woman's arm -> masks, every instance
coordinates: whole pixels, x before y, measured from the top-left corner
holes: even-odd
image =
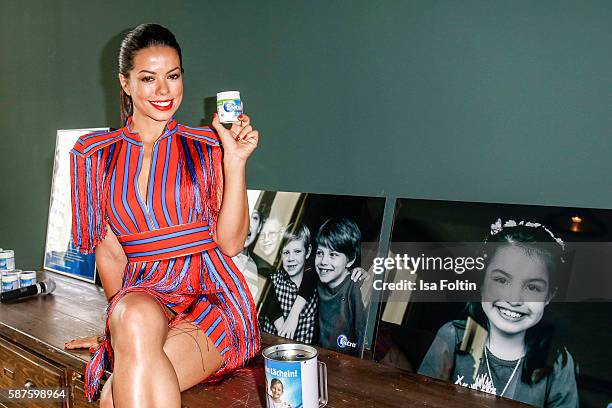
[[[123,250],[114,233],[113,233],[107,225],[107,233],[105,238],[96,248],[96,265],[104,290],[107,301],[120,290],[122,286],[123,275],[127,262],[127,258]],[[66,349],[90,348],[90,352],[94,352],[99,343],[98,336],[91,336],[78,339],[74,339],[64,344]]]
[[[221,251],[229,256],[234,256],[242,251],[248,230],[249,222],[248,205],[246,187],[246,161],[237,158],[233,158],[225,156],[223,160],[224,181],[223,192],[223,197],[220,211],[218,216],[216,234],[216,241]]]
[[[244,114],[239,117],[239,121],[233,124],[228,131],[220,122],[217,114],[215,114],[212,123],[220,138],[224,150],[223,163],[224,181],[222,202],[217,221],[215,240],[222,252],[229,256],[236,256],[243,248],[249,226],[248,202],[246,188],[246,161],[257,145],[258,141],[258,131],[253,129],[250,124],[250,118]]]
[[[121,289],[124,271],[127,264],[127,258],[120,243],[114,234],[107,225],[107,233],[105,238],[96,248],[96,265],[104,290],[106,296],[108,300]]]

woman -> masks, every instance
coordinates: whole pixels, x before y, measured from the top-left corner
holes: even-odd
[[[101,406],[113,406],[113,400],[124,406],[180,407],[181,391],[207,379],[219,377],[242,365],[259,351],[260,341],[254,304],[243,277],[230,258],[242,250],[249,224],[245,177],[246,161],[258,144],[258,131],[253,129],[248,116],[243,115],[228,130],[221,125],[216,113],[211,128],[195,128],[179,124],[172,118],[181,103],[183,92],[181,50],[172,33],[159,25],[143,24],[130,31],[122,42],[119,57],[119,74],[123,128],[113,132],[95,133],[80,137],[71,153],[74,246],[84,253],[96,251],[96,259],[105,294],[109,298],[105,334],[86,369],[86,396],[92,401],[105,368],[114,370],[100,394]],[[67,344],[68,349],[85,344],[88,340]]]

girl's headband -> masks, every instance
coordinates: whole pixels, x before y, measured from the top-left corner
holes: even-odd
[[[499,217],[494,224],[491,224],[490,235],[493,236],[497,234],[506,228],[510,228],[522,226],[525,227],[540,228],[540,227],[550,235],[552,239],[560,245],[563,251],[565,250],[565,246],[564,241],[560,238],[556,237],[545,225],[535,222],[528,222],[523,221],[517,222],[513,220],[509,220],[502,223],[502,221]]]

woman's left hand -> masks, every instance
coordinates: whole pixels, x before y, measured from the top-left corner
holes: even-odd
[[[213,118],[212,125],[219,135],[224,151],[224,157],[227,159],[237,159],[246,161],[255,149],[258,143],[259,134],[258,130],[253,129],[250,123],[250,118],[245,114],[240,115],[238,121],[232,124],[231,128],[228,130],[221,124],[217,113],[215,113]]]
[[[83,337],[78,339],[74,339],[70,341],[65,343],[65,348],[70,349],[89,348],[90,353],[95,352],[102,340],[102,336],[90,336],[88,337]]]

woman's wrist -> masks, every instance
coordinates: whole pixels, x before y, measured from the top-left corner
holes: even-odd
[[[246,161],[248,160],[239,157],[231,156],[225,156],[223,159],[223,166],[225,171],[244,171],[246,168]]]

